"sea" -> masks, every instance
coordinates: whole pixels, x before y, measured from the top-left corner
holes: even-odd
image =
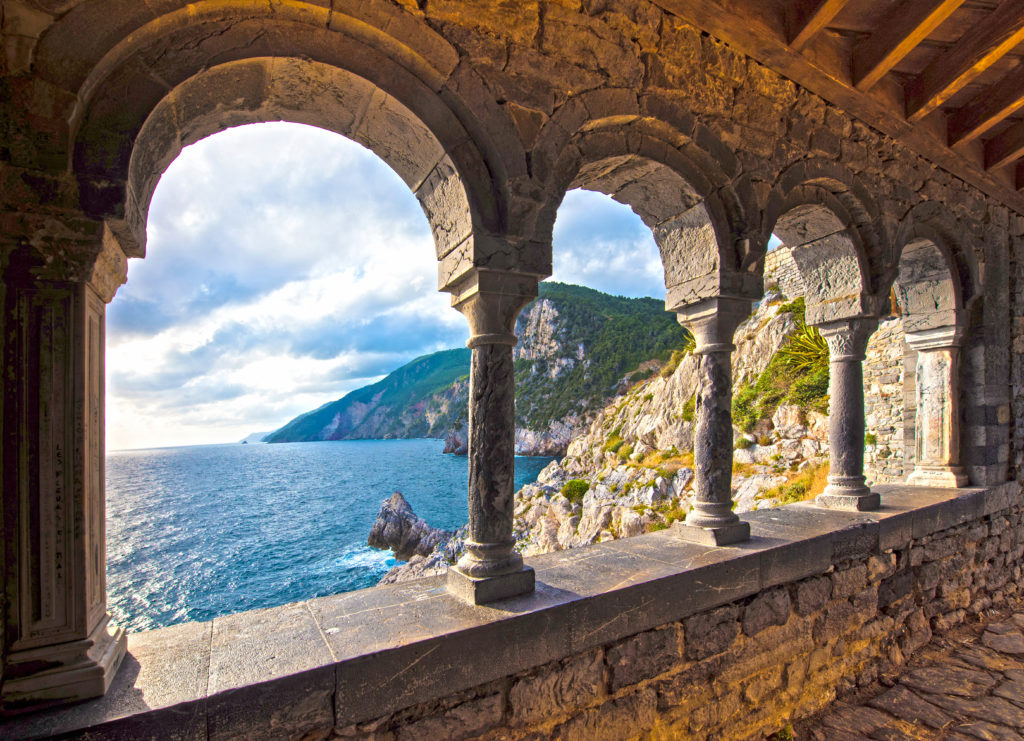
[[[400,490],[418,515],[434,526],[453,530],[467,523],[467,458],[442,454],[443,440],[401,440],[209,445],[109,452],[107,456],[107,572],[108,608],[118,624],[133,632],[215,617],[373,586],[396,562],[391,552],[367,547],[366,540],[382,501]],[[532,482],[552,458],[516,457],[516,488]]]

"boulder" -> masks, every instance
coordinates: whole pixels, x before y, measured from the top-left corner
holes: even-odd
[[[368,538],[368,545],[376,548],[393,550],[397,559],[407,561],[415,555],[428,556],[440,545],[446,543],[451,537],[452,533],[432,527],[421,518],[416,515],[402,494],[396,491],[389,499],[383,501]]]

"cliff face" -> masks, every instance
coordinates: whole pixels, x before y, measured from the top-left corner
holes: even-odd
[[[581,287],[543,283],[538,298],[521,313],[515,329],[520,341],[514,350],[516,381],[516,452],[522,455],[563,456],[571,439],[587,430],[594,417],[628,382],[638,368],[650,368],[650,358],[665,357],[685,342],[685,333],[657,300],[614,297]],[[345,397],[299,417],[265,438],[268,442],[429,437],[445,439],[445,452],[466,453],[469,350],[451,350],[419,358],[377,383],[354,391]]]
[[[515,493],[514,533],[518,549],[526,555],[561,550],[665,528],[684,518],[693,504],[693,432],[694,396],[697,386],[696,358],[689,354],[672,360],[653,376],[623,385],[621,393],[595,415],[586,430],[570,442],[565,457],[543,469],[537,481]],[[827,415],[789,403],[781,403],[766,416],[759,417],[750,432],[735,428],[733,495],[738,513],[803,498],[822,486],[827,469]],[[798,329],[799,310],[782,302],[780,295],[771,292],[736,333],[733,372],[734,389],[755,386],[758,379],[773,375],[768,364]],[[461,535],[456,535],[444,546],[388,573],[388,583],[444,571],[461,550]]]

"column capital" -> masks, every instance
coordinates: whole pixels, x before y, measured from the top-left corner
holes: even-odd
[[[831,361],[864,361],[868,341],[878,326],[878,319],[873,317],[857,317],[826,322],[816,325],[829,347]]]
[[[62,223],[34,222],[30,225],[39,230],[41,235],[38,242],[26,241],[0,257],[0,268],[7,283],[28,288],[41,284],[85,284],[90,286],[105,303],[110,303],[118,288],[127,280],[127,258],[114,234],[105,223],[99,227],[95,222],[75,223],[61,231]]]
[[[678,322],[693,334],[695,341],[695,354],[704,354],[716,352],[732,352],[735,348],[733,344],[733,336],[740,323],[749,317],[752,301],[746,298],[727,296],[721,296],[706,299],[675,309]]]
[[[925,351],[948,349],[961,346],[964,334],[964,328],[957,326],[945,326],[905,333],[905,340],[910,347],[918,352]]]
[[[536,276],[510,272],[473,269],[451,289],[452,305],[466,317],[470,326],[471,336],[467,344],[470,348],[485,344],[516,345],[515,323],[520,311],[538,295],[538,280]]]

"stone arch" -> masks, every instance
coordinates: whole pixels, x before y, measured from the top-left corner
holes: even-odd
[[[909,331],[919,328],[964,323],[966,308],[978,297],[977,272],[973,251],[965,248],[962,232],[952,214],[940,204],[926,201],[910,209],[901,221],[894,241],[896,264],[889,272],[894,290]]]
[[[95,51],[91,69],[62,69],[59,48],[66,38],[100,3],[90,0],[70,13],[68,24],[58,23],[40,45],[42,71],[77,89],[79,103],[71,119],[72,168],[79,182],[81,202],[88,215],[105,219],[129,255],[143,254],[145,217],[155,180],[182,146],[235,124],[274,120],[294,120],[334,130],[367,145],[392,166],[416,194],[432,225],[443,288],[455,275],[481,263],[501,269],[516,269],[519,256],[492,235],[505,233],[507,173],[525,169],[525,157],[507,145],[512,125],[450,44],[409,13],[380,3],[353,4],[350,14],[303,2],[254,4],[240,1],[194,3],[147,20],[109,49]]]
[[[686,116],[674,123],[652,115],[648,105],[629,90],[601,90],[577,96],[557,112],[543,129],[531,154],[532,173],[547,197],[538,208],[532,230],[535,241],[549,245],[556,211],[568,189],[580,188],[602,192],[629,206],[652,230],[663,260],[668,307],[679,307],[722,295],[749,297],[759,294],[762,247],[757,236],[753,193],[733,153],[709,130]]]
[[[974,266],[955,219],[939,204],[925,202],[912,208],[901,221],[896,236],[894,253],[898,258],[892,271],[892,292],[900,317],[899,327],[904,339],[902,412],[904,421],[903,440],[903,468],[909,483],[930,486],[959,486],[967,483],[968,477],[962,463],[960,428],[963,405],[961,349],[969,322],[967,306],[977,298]]]
[[[805,288],[807,304],[807,319],[810,324],[877,314],[882,302],[873,279],[889,251],[878,207],[867,192],[849,172],[831,162],[808,161],[793,165],[781,174],[768,198],[764,211],[763,233],[777,235],[790,249]]]

